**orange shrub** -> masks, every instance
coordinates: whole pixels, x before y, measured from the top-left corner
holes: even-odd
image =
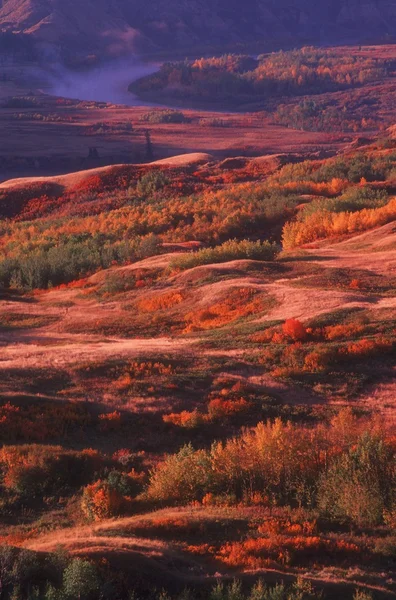
[[[234,568],[259,569],[277,565],[299,565],[314,564],[321,555],[325,561],[327,557],[350,558],[355,561],[360,555],[362,551],[357,545],[343,540],[335,540],[313,535],[283,535],[275,533],[267,537],[255,538],[240,542],[233,542],[223,545],[217,554],[216,559]]]
[[[306,355],[304,361],[304,370],[311,372],[318,372],[325,371],[331,362],[334,357],[334,353],[330,350],[323,348],[311,352]]]
[[[138,306],[139,310],[146,312],[154,312],[158,310],[162,310],[170,308],[176,305],[181,303],[184,299],[184,295],[180,292],[173,291],[162,294],[158,294],[149,298],[145,298],[139,301]]]
[[[382,207],[369,209],[368,208],[354,212],[343,212],[335,213],[327,211],[318,211],[305,217],[303,221],[295,221],[287,223],[284,227],[282,236],[284,249],[289,249],[329,237],[337,235],[343,235],[371,229],[383,225],[396,219],[396,198],[393,198],[389,203]]]
[[[235,400],[227,400],[223,398],[217,398],[210,400],[208,406],[208,416],[209,420],[214,420],[219,419],[223,417],[227,417],[242,413],[249,411],[252,406],[252,403],[242,398]]]
[[[317,523],[316,519],[309,521],[305,520],[301,522],[293,522],[288,518],[271,517],[265,520],[258,527],[258,532],[266,536],[271,536],[282,533],[285,534],[299,534],[312,535],[317,530]]]
[[[112,382],[112,386],[117,389],[117,390],[122,391],[129,389],[132,385],[134,381],[129,372],[122,374],[118,379]]]
[[[117,379],[111,384],[114,388],[122,392],[130,389],[135,382],[137,381],[155,376],[167,377],[175,372],[175,370],[172,364],[167,364],[162,362],[144,361],[131,361],[125,366]]]
[[[261,343],[268,343],[272,341],[274,334],[274,330],[273,328],[269,328],[262,331],[258,332],[252,335],[251,336],[250,338],[252,342]]]
[[[42,498],[47,493],[54,495],[68,485],[78,486],[83,484],[92,477],[92,473],[103,466],[103,459],[97,451],[89,449],[80,452],[66,449],[59,446],[53,446],[33,444],[32,445],[4,446],[0,452],[0,461],[3,477],[3,487],[27,498],[38,496]]]
[[[168,375],[173,374],[174,370],[171,364],[166,364],[158,361],[156,362],[149,361],[145,362],[132,361],[127,368],[129,373],[135,377],[146,377],[156,375]]]
[[[304,341],[307,336],[307,332],[305,327],[299,320],[291,318],[286,320],[282,327],[283,333],[294,341]]]
[[[163,416],[163,421],[166,423],[170,423],[177,426],[189,428],[192,428],[197,426],[204,422],[205,422],[205,416],[196,410],[191,412],[187,411],[183,411],[180,413],[173,413]]]
[[[260,312],[264,307],[263,299],[255,288],[243,287],[230,290],[224,299],[210,306],[195,312],[190,312],[184,317],[187,325],[185,332],[203,329],[210,329],[223,326],[239,318]]]
[[[350,289],[353,289],[358,290],[362,288],[363,287],[362,282],[358,279],[352,279],[349,285]]]
[[[364,326],[356,323],[352,323],[350,324],[343,324],[328,326],[324,328],[324,337],[330,341],[349,338],[360,334],[365,330]]]
[[[394,345],[394,341],[383,337],[371,340],[366,338],[354,343],[349,344],[346,350],[349,355],[360,357],[369,356],[376,353],[381,352],[388,351],[392,349]]]
[[[123,497],[116,490],[112,488],[105,482],[98,480],[98,481],[85,487],[83,491],[83,495],[81,503],[81,507],[83,512],[88,519],[98,520],[110,517],[119,514],[119,512],[123,503]]]
[[[275,331],[271,339],[271,342],[275,344],[284,344],[286,340],[286,336],[283,333]]]
[[[350,184],[347,180],[337,178],[333,178],[330,182],[323,182],[303,181],[289,182],[285,183],[284,188],[291,192],[298,194],[309,194],[328,197],[337,196],[347,188]]]
[[[166,423],[170,423],[178,426],[190,428],[196,427],[206,422],[211,422],[228,417],[247,412],[252,407],[252,403],[242,398],[236,399],[214,398],[209,401],[207,413],[202,413],[197,410],[191,411],[183,411],[179,413],[173,413],[163,416],[163,421]]]

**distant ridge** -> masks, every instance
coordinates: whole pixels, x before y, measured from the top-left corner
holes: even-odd
[[[66,0],[0,0],[0,30],[25,33],[41,43],[68,56],[79,53],[103,55],[116,55],[128,51],[139,53],[161,52],[194,49],[214,49],[235,47],[239,45],[259,43],[268,48],[302,43],[373,42],[393,40],[396,30],[396,3],[392,0],[277,0],[200,0]]]

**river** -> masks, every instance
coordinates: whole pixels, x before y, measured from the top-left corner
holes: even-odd
[[[105,102],[130,106],[143,105],[150,105],[150,103],[144,102],[128,91],[128,86],[133,82],[144,76],[151,74],[159,70],[160,65],[152,63],[142,63],[133,59],[109,63],[83,72],[79,72],[68,70],[62,67],[52,72],[49,89],[45,91],[49,94],[62,97],[90,101]]]

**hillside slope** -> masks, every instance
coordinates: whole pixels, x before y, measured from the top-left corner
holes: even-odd
[[[86,0],[82,2],[74,0],[65,3],[60,0],[0,0],[0,28],[31,34],[41,41],[50,43],[69,51],[78,49],[88,51],[118,53],[125,50],[144,51],[196,48],[207,46],[214,48],[229,46],[236,43],[253,43],[258,41],[262,44],[274,46],[280,43],[292,43],[308,41],[325,42],[346,40],[367,41],[382,39],[394,35],[396,21],[396,8],[392,0],[349,0],[345,2],[330,0],[318,3],[313,0],[299,0],[291,6],[284,0],[277,2],[270,0],[247,0],[241,13],[241,6],[236,0],[228,1],[191,0],[190,2],[155,0],[148,2],[125,0]]]
[[[396,301],[396,215],[395,142],[389,137],[329,158],[284,163],[285,157],[219,159],[199,153],[144,165],[120,165],[42,180],[20,179],[0,188],[0,403],[1,474],[0,565],[4,573],[16,573],[43,600],[89,598],[187,600],[377,600],[396,597],[395,549]],[[32,600],[33,595],[19,594],[19,580],[13,575],[4,599]],[[83,590],[87,580],[95,594]]]

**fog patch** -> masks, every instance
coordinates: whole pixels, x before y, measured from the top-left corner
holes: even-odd
[[[146,75],[151,74],[159,70],[160,65],[139,63],[134,59],[128,60],[116,61],[81,72],[72,71],[60,66],[52,70],[50,81],[50,87],[48,91],[51,95],[74,99],[121,104],[132,106],[149,104],[139,99],[128,91],[128,85]]]

